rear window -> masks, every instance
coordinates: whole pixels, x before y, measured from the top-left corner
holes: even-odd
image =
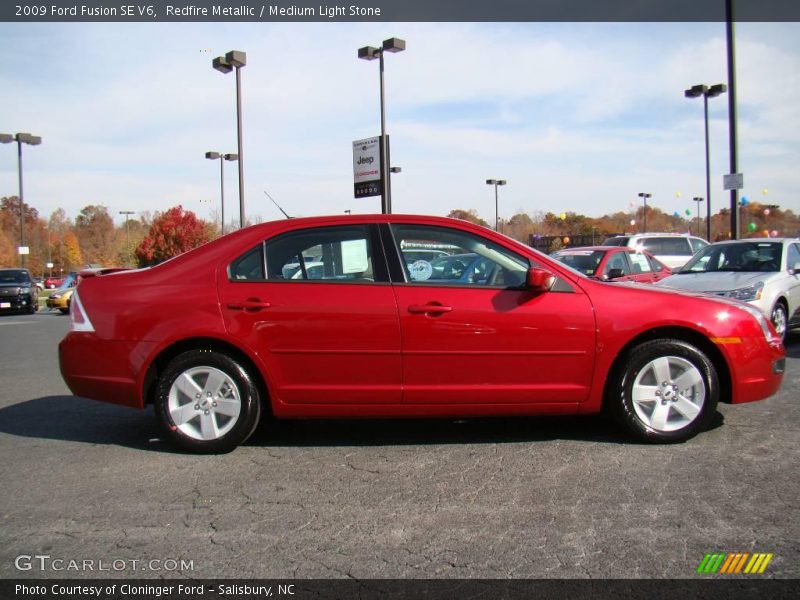
[[[642,241],[641,247],[646,250],[655,255],[682,256],[690,256],[694,254],[687,238],[678,237],[665,238],[647,238]]]
[[[605,240],[602,245],[605,246],[624,246],[628,245],[629,239],[631,238],[622,236],[623,237],[612,237]]]

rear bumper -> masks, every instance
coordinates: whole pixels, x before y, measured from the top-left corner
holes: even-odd
[[[61,375],[72,393],[78,396],[110,403],[139,408],[143,408],[144,402],[140,392],[139,377],[142,364],[135,364],[136,357],[145,358],[148,349],[140,342],[131,342],[100,340],[94,333],[78,332],[70,332],[60,343],[58,349]]]

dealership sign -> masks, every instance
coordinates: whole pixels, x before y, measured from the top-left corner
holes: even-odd
[[[354,141],[353,146],[354,190],[354,197],[357,198],[381,195],[383,189],[381,177],[381,167],[380,136],[366,139]]]

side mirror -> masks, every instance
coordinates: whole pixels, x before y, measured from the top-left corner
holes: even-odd
[[[789,270],[792,275],[795,275],[800,274],[800,262],[795,262]]]
[[[604,275],[603,279],[610,280],[622,277],[624,274],[623,270],[619,268],[609,269],[608,273]]]
[[[548,292],[554,285],[556,278],[554,274],[546,270],[532,266],[527,272],[527,288],[532,291],[538,293]]]

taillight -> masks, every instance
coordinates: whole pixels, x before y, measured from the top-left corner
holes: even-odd
[[[77,288],[72,295],[70,306],[70,331],[81,332],[95,332],[94,328],[81,302]]]

